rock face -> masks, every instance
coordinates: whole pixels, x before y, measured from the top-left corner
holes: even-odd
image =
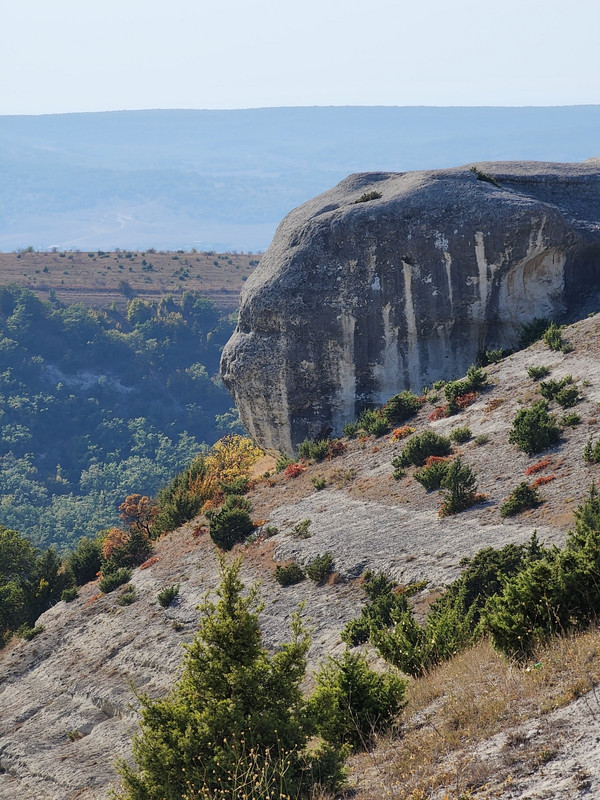
[[[366,406],[381,403],[404,388],[416,391],[436,380],[461,376],[482,348],[515,347],[520,326],[536,317],[568,318],[600,284],[600,159],[580,164],[498,162],[437,171],[357,174],[291,212],[281,223],[272,244],[243,289],[238,328],[224,350],[221,367],[223,379],[232,392],[247,430],[264,447],[292,453],[303,439],[339,431]]]

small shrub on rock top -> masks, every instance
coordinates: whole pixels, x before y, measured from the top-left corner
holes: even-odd
[[[349,438],[354,438],[360,429],[360,425],[358,421],[348,422],[350,423],[345,424],[342,431],[343,435]]]
[[[533,481],[532,486],[537,489],[538,487],[544,485],[553,481],[556,479],[556,475],[548,475],[546,476],[540,476]]]
[[[45,631],[45,627],[42,625],[40,625],[33,627],[27,624],[23,624],[16,632],[19,637],[28,641],[31,640]]]
[[[367,202],[378,199],[382,197],[381,193],[375,190],[363,193],[355,202],[355,204]]]
[[[448,405],[443,405],[435,408],[428,416],[428,421],[436,421],[445,418],[449,415],[449,409]]]
[[[548,405],[546,401],[541,400],[534,403],[528,408],[518,411],[513,422],[513,426],[509,436],[509,442],[516,444],[518,448],[529,455],[532,455],[546,449],[560,440],[560,429],[553,418],[548,412]]]
[[[307,518],[295,524],[292,529],[291,532],[293,536],[303,539],[310,538],[312,535],[309,530],[311,523],[311,519]]]
[[[281,585],[285,587],[286,586],[297,584],[306,578],[304,571],[298,563],[293,561],[286,565],[277,565],[274,574],[275,580]]]
[[[134,586],[129,584],[124,587],[124,591],[117,597],[117,604],[122,607],[124,607],[132,604],[136,601],[137,597],[136,590]]]
[[[528,476],[535,474],[547,468],[550,464],[550,460],[548,457],[544,457],[544,458],[534,464],[529,466],[525,471],[525,475]]]
[[[563,378],[558,380],[554,379],[551,379],[547,381],[542,381],[539,385],[540,392],[544,398],[550,401],[556,398],[557,394],[569,385],[573,383],[572,375],[568,375]]]
[[[380,410],[370,409],[366,409],[361,415],[359,419],[359,429],[363,430],[368,434],[378,437],[386,433],[389,427],[389,423]]]
[[[526,510],[534,508],[538,506],[542,503],[542,499],[536,489],[525,482],[522,482],[514,488],[508,498],[500,508],[500,515],[503,517],[514,516]]]

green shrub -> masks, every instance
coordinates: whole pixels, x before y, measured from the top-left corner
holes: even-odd
[[[432,386],[433,389],[438,391],[444,387],[446,383],[446,380],[442,379],[441,380],[435,381]]]
[[[274,574],[275,580],[281,585],[285,587],[286,586],[297,584],[306,578],[304,571],[297,562],[293,561],[286,565],[277,565]]]
[[[574,412],[570,412],[563,415],[559,422],[562,427],[574,427],[580,424],[582,420],[581,419],[580,415]]]
[[[78,596],[78,589],[75,587],[73,587],[68,589],[64,589],[61,594],[61,601],[68,603],[74,601]]]
[[[452,603],[447,603],[431,611],[424,626],[420,626],[409,608],[395,616],[392,628],[372,628],[370,638],[371,642],[383,658],[406,673],[415,676],[422,676],[437,663],[450,658],[473,641],[475,626],[473,609],[466,610],[461,597]]]
[[[477,480],[472,469],[458,457],[451,462],[441,483],[444,490],[443,495],[444,500],[441,511],[442,515],[451,515],[467,509],[477,502]]]
[[[500,514],[502,517],[513,516],[518,514],[525,510],[536,508],[543,502],[536,488],[525,482],[522,482],[514,488],[506,501],[500,506]]]
[[[452,442],[459,443],[464,443],[472,438],[472,432],[470,428],[465,426],[452,429],[449,434],[449,438]]]
[[[444,388],[444,392],[448,405],[448,409],[449,413],[456,413],[459,409],[457,402],[457,398],[467,393],[480,391],[488,382],[487,373],[477,366],[473,365],[468,368],[465,379],[450,382],[445,384]]]
[[[519,337],[519,348],[524,349],[535,342],[542,338],[542,337],[551,324],[547,318],[534,318],[533,320],[522,325]]]
[[[475,436],[474,443],[478,446],[482,446],[486,444],[490,441],[490,437],[486,434],[481,434],[476,437]]]
[[[423,401],[410,391],[404,391],[399,394],[393,396],[387,401],[381,410],[382,415],[390,426],[397,425],[415,415],[421,407]]]
[[[475,166],[469,167],[469,171],[473,172],[476,177],[478,181],[486,182],[491,184],[496,187],[501,188],[501,184],[494,178],[486,173],[485,173]]]
[[[325,439],[317,441],[313,441],[306,439],[299,445],[299,457],[306,460],[311,459],[320,462],[326,458],[329,452],[329,440]]]
[[[315,728],[300,687],[304,677],[309,639],[297,616],[292,619],[292,638],[271,656],[262,645],[258,613],[257,586],[246,592],[239,578],[240,561],[228,567],[221,561],[221,579],[215,603],[207,598],[201,607],[201,620],[196,638],[186,649],[181,675],[169,695],[155,700],[141,694],[141,729],[133,742],[134,767],[124,761],[119,764],[123,785],[118,797],[122,800],[148,800],[152,798],[216,797],[232,800],[246,796],[255,800],[290,796],[296,800],[308,800],[319,783],[327,790],[335,791],[341,780],[343,755],[324,743],[307,746]]]
[[[407,472],[403,465],[404,463],[401,455],[393,459],[391,463],[394,468],[393,477],[396,481],[406,476]]]
[[[157,513],[151,527],[151,534],[154,539],[163,533],[174,530],[195,517],[199,512],[207,498],[193,491],[193,487],[208,475],[208,467],[204,456],[200,454],[189,467],[175,476],[167,486],[159,491],[156,499]]]
[[[285,454],[281,453],[276,460],[275,467],[275,472],[279,473],[285,470],[290,464],[294,463],[292,459]]]
[[[357,420],[353,422],[350,422],[345,424],[342,430],[343,435],[349,438],[354,438],[360,429],[360,424]]]
[[[517,658],[526,658],[539,643],[550,636],[584,628],[597,620],[600,613],[600,589],[597,577],[600,572],[600,499],[597,488],[592,485],[588,496],[575,512],[575,530],[569,531],[564,549],[545,550],[542,560],[525,566],[518,574],[506,581],[502,591],[489,601],[485,616],[486,629],[490,632],[493,644],[504,653]]]
[[[555,400],[562,408],[569,408],[575,405],[580,399],[579,391],[577,386],[569,386],[559,391],[555,396]]]
[[[312,484],[317,491],[323,490],[326,487],[327,483],[326,479],[323,477],[314,476],[310,479]]]
[[[251,534],[255,527],[249,513],[245,508],[237,507],[230,507],[228,508],[224,505],[220,510],[212,515],[209,521],[209,534],[214,543],[219,547],[225,550],[230,550],[235,544],[243,541]]]
[[[355,202],[355,204],[362,203],[382,198],[382,194],[375,190],[372,191],[363,193]]]
[[[536,381],[541,379],[549,375],[551,371],[551,368],[547,366],[532,366],[527,369],[527,373],[529,377]]]
[[[346,650],[340,659],[329,657],[315,676],[316,688],[310,700],[310,706],[316,725],[316,729],[323,739],[336,749],[348,745],[354,749],[367,749],[370,745],[374,735],[387,729],[393,722],[405,702],[406,682],[393,672],[378,673],[371,669],[364,655]]]
[[[363,430],[368,434],[378,437],[384,435],[389,428],[389,424],[380,409],[366,409],[361,415],[359,419],[359,429]]]
[[[122,607],[127,606],[132,604],[136,601],[137,597],[136,589],[133,585],[129,584],[125,588],[123,592],[117,597],[117,604]]]
[[[180,584],[174,584],[164,588],[158,593],[157,598],[158,603],[164,608],[168,608],[171,604],[179,594]]]
[[[485,610],[488,599],[503,591],[505,581],[519,572],[526,565],[545,558],[548,552],[540,546],[534,532],[528,544],[520,545],[509,544],[501,549],[487,548],[480,551],[472,558],[461,560],[462,573],[432,605],[424,624],[418,623],[406,599],[418,586],[409,589],[405,594],[398,595],[390,582],[378,584],[379,593],[363,609],[361,617],[348,624],[341,635],[344,642],[356,644],[369,638],[381,656],[408,674],[421,676],[438,663],[451,657],[479,638],[485,631]]]
[[[28,624],[24,624],[16,632],[19,637],[28,641],[31,640],[45,631],[45,626],[39,625],[33,627]]]
[[[73,572],[77,585],[81,586],[96,578],[97,574],[101,570],[102,556],[102,546],[99,540],[93,540],[83,536],[79,541],[75,549],[67,558],[67,564]]]
[[[425,466],[421,469],[414,472],[414,479],[418,482],[427,490],[436,490],[440,489],[442,482],[446,475],[450,465],[450,461],[444,461],[440,460]]]
[[[552,416],[548,414],[548,405],[546,401],[541,400],[532,404],[530,408],[522,409],[518,411],[513,422],[513,426],[509,436],[509,442],[516,444],[519,449],[529,455],[535,454],[555,444],[560,438],[560,429]]]
[[[307,576],[316,583],[322,583],[331,572],[333,565],[333,556],[327,552],[326,553],[319,555],[314,558],[306,565],[305,570]]]
[[[552,322],[545,331],[542,338],[546,344],[551,350],[556,351],[569,352],[571,348],[569,344],[564,340],[563,335],[564,326],[559,326]]]
[[[101,592],[105,593],[109,593],[113,591],[121,585],[128,582],[130,579],[132,574],[132,570],[125,567],[121,567],[115,571],[104,575],[99,582],[98,587]]]
[[[556,398],[557,394],[570,384],[572,384],[573,380],[571,375],[568,375],[559,380],[554,380],[542,381],[539,386],[541,395],[548,400],[553,400]]]
[[[421,434],[417,434],[408,440],[397,462],[398,467],[407,466],[411,464],[422,467],[429,456],[446,456],[450,454],[452,450],[451,442],[448,438],[438,434],[433,431],[428,429]],[[396,458],[393,463],[395,467]]]
[[[220,488],[225,495],[243,495],[250,489],[250,481],[248,477],[244,476],[240,476],[229,483],[220,482]]]
[[[585,462],[589,464],[593,464],[600,463],[600,440],[594,443],[591,436],[590,436],[584,447],[583,454],[583,458]]]
[[[341,634],[341,639],[350,646],[355,646],[367,642],[372,631],[383,628],[388,628],[399,615],[408,610],[408,598],[424,587],[425,584],[413,584],[400,590],[396,583],[382,573],[374,573],[368,570],[364,575],[364,581],[362,587],[368,599],[361,611],[361,616],[347,623]]]
[[[477,366],[483,367],[497,363],[505,357],[508,353],[501,349],[493,349],[491,350],[487,349],[478,353],[477,360]]]
[[[312,535],[309,530],[311,523],[311,519],[307,518],[297,523],[292,527],[291,534],[296,537],[302,539],[310,538]]]

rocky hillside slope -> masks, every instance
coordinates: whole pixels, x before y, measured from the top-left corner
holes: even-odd
[[[485,501],[456,516],[440,518],[438,493],[428,493],[408,475],[395,481],[391,461],[404,446],[389,435],[348,441],[345,455],[311,466],[296,479],[279,474],[259,479],[250,494],[254,516],[271,535],[235,548],[244,558],[243,574],[248,582],[260,578],[264,607],[262,622],[266,644],[272,648],[285,639],[290,616],[302,600],[313,631],[311,665],[342,648],[338,633],[346,622],[358,614],[363,597],[358,578],[367,569],[384,570],[402,583],[426,579],[429,585],[416,599],[421,604],[459,573],[458,561],[485,546],[526,541],[535,527],[542,542],[561,544],[573,518],[573,511],[600,473],[600,467],[585,465],[581,454],[589,435],[596,437],[600,428],[600,317],[592,317],[565,330],[565,337],[572,347],[570,352],[553,352],[542,341],[487,368],[490,384],[469,407],[449,419],[428,420],[435,404],[429,399],[411,424],[419,430],[429,427],[445,433],[458,426],[469,426],[474,438],[455,448],[475,470]],[[88,584],[72,604],[59,603],[38,620],[45,630],[30,642],[14,640],[0,655],[0,797],[15,800],[104,800],[116,779],[114,759],[127,756],[137,721],[136,702],[131,685],[153,696],[163,694],[175,680],[184,642],[191,641],[198,622],[197,604],[217,580],[216,553],[198,519],[157,542],[154,563],[133,573],[137,601],[125,607],[117,603],[121,590],[99,597],[96,583]],[[541,488],[545,503],[512,519],[501,518],[498,506],[540,456],[529,458],[507,440],[515,413],[539,396],[538,386],[527,374],[528,366],[550,366],[552,379],[571,374],[582,396],[573,410],[581,417],[581,425],[565,428],[561,441],[548,452],[549,462],[542,475],[554,477]],[[274,563],[294,558],[303,563],[324,552],[333,554],[335,573],[323,586],[307,581],[283,589],[273,578]],[[174,605],[164,610],[157,602],[158,591],[179,582],[180,596]],[[565,725],[574,731],[582,724],[575,705],[571,717],[564,711]],[[598,716],[586,716],[586,732],[600,736]],[[600,770],[594,767],[586,781],[600,794]],[[532,796],[508,786],[495,796],[508,798]],[[325,478],[326,487],[318,492],[311,479]],[[298,537],[296,525],[304,522],[307,538]],[[557,792],[540,796],[567,798],[578,795]],[[273,468],[265,461],[259,471]]]
[[[600,257],[600,162],[596,159],[578,165],[532,162],[492,162],[450,169],[399,173],[369,173],[354,175],[290,213],[281,224],[272,244],[242,291],[238,328],[222,355],[223,380],[233,393],[245,427],[260,445],[292,453],[305,438],[313,439],[332,431],[335,435],[369,403],[380,403],[405,388],[417,393],[423,385],[463,373],[482,348],[514,348],[520,326],[536,317],[564,318],[598,287],[597,263]]]

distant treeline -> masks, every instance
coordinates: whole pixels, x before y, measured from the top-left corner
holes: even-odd
[[[239,426],[230,410],[231,398],[216,376],[220,352],[235,323],[233,318],[222,316],[211,302],[196,292],[185,292],[178,303],[169,296],[154,304],[132,299],[124,313],[117,310],[93,311],[81,304],[67,305],[45,302],[21,287],[0,287],[0,524],[22,532],[36,545],[70,547],[83,535],[91,536],[118,521],[118,504],[131,492],[152,495],[208,444]]]

